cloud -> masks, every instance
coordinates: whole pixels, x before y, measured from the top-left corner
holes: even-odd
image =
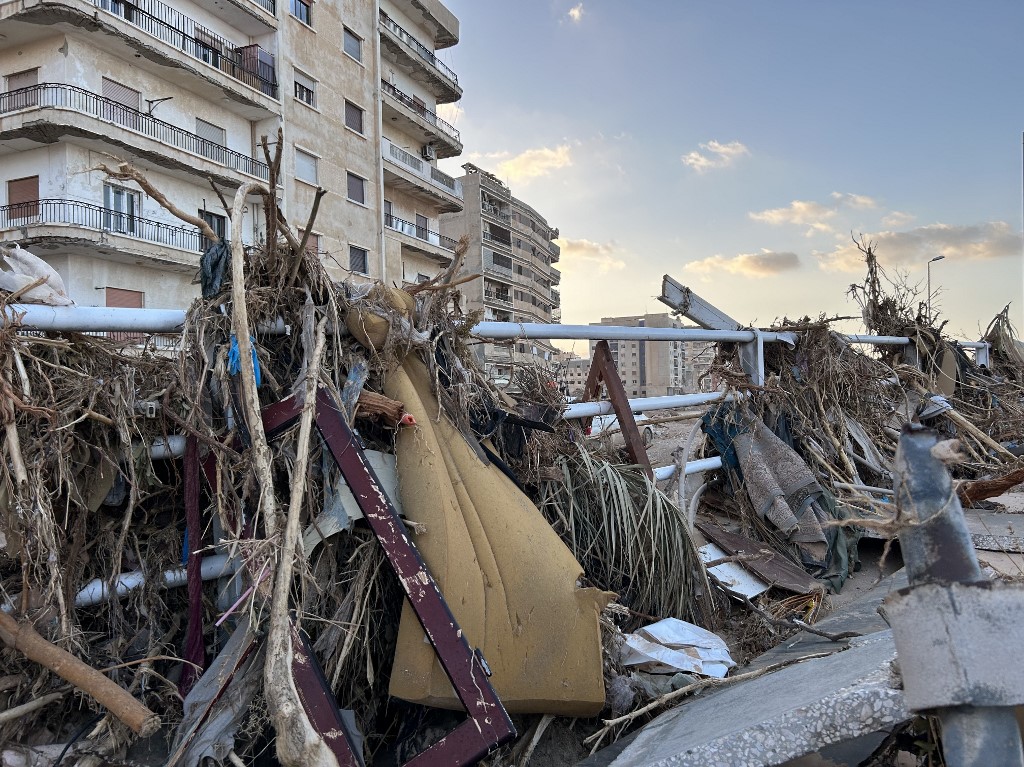
[[[569,17],[573,23],[580,23],[584,13],[583,1],[579,3],[571,8],[568,12]]]
[[[517,155],[508,158],[508,153],[500,153],[489,155],[493,159],[507,157],[497,164],[494,171],[497,176],[506,180],[509,184],[513,184],[546,175],[572,164],[570,144],[564,144],[552,148],[544,147],[526,150]]]
[[[873,198],[863,195],[847,193],[834,192],[830,195],[837,203],[838,207],[844,207],[863,210],[869,210],[876,209],[880,206]]]
[[[761,252],[741,254],[729,257],[721,255],[716,255],[686,264],[685,268],[704,274],[722,272],[753,277],[765,277],[800,269],[800,259],[795,252],[781,252],[762,250]]]
[[[837,211],[833,208],[811,201],[794,200],[787,207],[771,209],[758,212],[752,212],[748,214],[752,220],[776,226],[789,224],[809,227],[806,233],[809,237],[817,232],[830,233],[834,229],[826,222],[836,216]]]
[[[887,231],[867,236],[867,240],[874,243],[874,250],[882,266],[923,265],[936,254],[958,261],[981,260],[1020,256],[1020,235],[1007,222],[997,221],[975,225],[957,226],[942,224],[933,224],[901,232]],[[863,270],[863,256],[852,242],[827,253],[818,253],[819,265],[826,270],[857,272]]]
[[[897,229],[907,225],[915,220],[915,216],[901,211],[891,211],[882,218],[882,224],[891,229]]]
[[[595,271],[600,274],[621,270],[625,268],[626,262],[623,257],[627,255],[614,242],[600,243],[584,239],[559,239],[555,241],[561,249],[561,258],[560,262],[563,272],[568,273],[589,274]]]
[[[731,166],[741,157],[750,154],[749,149],[739,141],[735,141],[724,144],[714,140],[698,145],[704,153],[694,150],[680,157],[683,164],[702,174],[710,170],[724,168]]]

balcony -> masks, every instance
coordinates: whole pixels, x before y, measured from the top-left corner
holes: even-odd
[[[481,208],[483,213],[492,217],[506,224],[509,224],[511,220],[511,216],[509,214],[501,212],[500,208],[496,206],[483,202],[481,202]]]
[[[197,228],[172,225],[110,210],[93,204],[63,199],[44,199],[0,207],[0,230],[55,225],[65,225],[112,234],[195,253],[202,252],[205,240]]]
[[[151,36],[164,42],[187,55],[219,70],[234,79],[258,90],[275,99],[279,98],[274,57],[258,45],[237,46],[203,27],[189,17],[157,0],[92,0],[97,7],[132,24]]]
[[[433,144],[438,158],[458,156],[462,151],[461,137],[458,130],[426,108],[425,104],[400,90],[390,83],[382,79],[381,88],[384,95],[383,104],[385,117],[395,121],[404,120],[403,129],[417,136],[426,144]]]
[[[550,291],[551,300],[556,306],[560,306],[561,300],[560,291],[553,288]]]
[[[386,33],[381,36],[383,50],[391,53],[399,66],[413,78],[430,88],[439,103],[450,103],[458,100],[462,94],[456,74],[436,57],[435,53],[418,40],[383,11],[380,11],[380,27]]]
[[[554,323],[560,323],[562,318],[562,311],[560,307],[554,307],[551,311],[551,321]]]
[[[382,152],[385,162],[385,182],[390,186],[394,186],[422,198],[424,197],[441,212],[457,212],[462,210],[463,189],[460,181],[451,177],[422,159],[394,144],[386,138],[382,138]],[[388,166],[389,163],[402,172],[396,172]]]
[[[559,270],[552,267],[550,270],[550,280],[552,285],[560,284],[561,274]]]
[[[71,112],[116,125],[132,133],[148,137],[159,143],[208,160],[213,163],[265,181],[269,180],[269,167],[264,163],[215,143],[115,101],[75,86],[55,83],[45,83],[0,94],[0,116],[17,111],[51,109]],[[208,171],[182,159],[178,164],[203,177],[209,175]],[[122,144],[106,127],[99,127],[95,134],[100,138]],[[31,128],[0,125],[0,136],[16,130],[25,134]],[[132,150],[147,155],[152,160],[157,153],[133,145]],[[79,126],[68,126],[71,132]]]
[[[482,239],[485,241],[500,244],[507,248],[511,248],[511,241],[500,238],[493,234],[487,231],[482,231]]]
[[[456,245],[456,241],[410,222],[398,218],[391,215],[385,214],[385,226],[390,229],[447,251],[454,253]]]
[[[484,297],[485,301],[497,306],[512,308],[513,304],[511,294],[494,291],[484,290]]]
[[[560,257],[560,247],[553,242],[548,242],[548,249],[551,255],[550,259],[551,263],[555,263],[559,261]]]

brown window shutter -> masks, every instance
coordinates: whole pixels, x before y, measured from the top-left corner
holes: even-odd
[[[144,292],[110,287],[106,287],[106,307],[144,309]],[[125,341],[132,342],[144,340],[144,334],[132,332],[110,332],[107,337],[115,341]]]
[[[39,215],[39,176],[20,178],[7,181],[7,198],[10,218],[21,218]]]

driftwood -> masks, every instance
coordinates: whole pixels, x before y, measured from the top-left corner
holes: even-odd
[[[125,690],[96,670],[44,638],[28,623],[19,621],[0,610],[0,640],[26,657],[50,670],[83,692],[88,694],[105,707],[117,718],[141,737],[148,737],[160,729],[160,717]]]
[[[401,402],[365,389],[360,392],[356,413],[357,417],[380,418],[391,427],[397,427],[405,412],[405,405]]]
[[[983,500],[1001,495],[1013,487],[1024,482],[1024,466],[999,477],[985,480],[978,480],[963,482],[957,489],[957,494],[961,503],[965,508],[971,506],[975,503]]]

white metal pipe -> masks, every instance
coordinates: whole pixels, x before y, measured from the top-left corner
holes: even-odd
[[[181,331],[187,311],[176,309],[145,309],[80,306],[54,307],[36,304],[18,304],[6,307],[6,315],[9,321],[20,315],[23,329],[44,331],[99,332],[177,333]],[[280,319],[275,322],[258,328],[258,332],[269,334],[283,334],[288,332],[288,326]]]
[[[493,340],[504,340],[526,338],[532,339],[589,340],[658,340],[673,341],[746,342],[754,339],[753,331],[726,331],[695,328],[666,328],[592,325],[565,325],[561,324],[498,322],[489,321],[480,323],[473,328],[473,334]]]
[[[686,475],[718,469],[722,467],[722,460],[720,456],[712,456],[712,457],[686,462],[684,471]],[[676,464],[655,468],[655,480],[660,481],[672,478],[676,473]]]
[[[724,395],[719,392],[630,399],[628,402],[631,412],[642,412],[700,405],[718,401],[731,401],[734,395]],[[607,400],[573,403],[568,405],[562,415],[564,419],[584,418],[613,413],[614,409],[611,402]]]
[[[226,555],[220,554],[203,558],[201,566],[202,577],[204,581],[215,579],[233,574],[237,566]],[[76,606],[85,607],[97,604],[109,598],[110,590],[107,581],[99,579],[93,579],[80,590],[75,599]],[[141,586],[146,581],[143,572],[135,571],[119,574],[114,586],[114,592],[118,597],[125,596],[128,592]],[[164,571],[162,577],[162,586],[169,588],[183,586],[187,581],[187,571],[185,566]]]
[[[850,334],[842,337],[850,343],[857,343],[881,345],[908,345],[912,342],[908,337],[888,336],[882,336],[862,334]]]
[[[155,439],[150,447],[150,457],[154,460],[170,459],[183,457],[185,452],[186,437],[183,435],[169,435],[168,437]]]

